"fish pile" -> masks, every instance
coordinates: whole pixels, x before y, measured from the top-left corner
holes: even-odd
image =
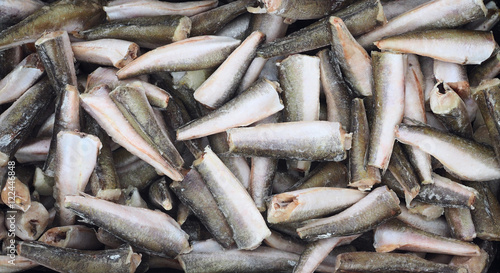
[[[0,1],[0,178],[1,186],[0,237],[1,241],[0,272],[28,271],[43,267],[59,272],[181,272],[464,272],[476,273],[487,272],[495,258],[500,235],[500,87],[500,49],[491,30],[498,25],[500,10],[494,1],[468,0],[209,0],[174,2],[155,0],[52,0]]]

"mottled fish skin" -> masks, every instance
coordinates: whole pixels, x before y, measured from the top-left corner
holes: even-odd
[[[216,7],[218,3],[218,0],[192,1],[175,3],[152,0],[142,1],[144,0],[137,0],[135,1],[131,1],[115,4],[111,2],[103,8],[107,15],[108,20],[128,19],[138,17],[156,16],[165,15],[177,15],[192,16]]]
[[[285,191],[290,191],[309,188],[316,187],[338,187],[343,188],[347,187],[348,182],[348,170],[344,163],[340,162],[335,162],[331,161],[321,163],[315,168],[307,174],[304,178],[300,179]]]
[[[479,65],[474,67],[469,73],[468,76],[471,87],[475,87],[479,86],[482,80],[491,79],[496,78],[494,77],[500,73],[500,51],[499,53],[494,54],[488,59]]]
[[[372,43],[383,38],[400,34],[407,32],[427,29],[446,28],[453,28],[464,24],[478,18],[484,17],[487,11],[482,1],[472,0],[440,0],[436,1],[430,1],[404,13],[392,19],[386,24],[375,29],[361,36],[357,40],[363,47],[368,48],[372,46]]]
[[[246,12],[248,7],[252,6],[257,0],[238,0],[198,14],[189,18],[192,20],[191,36],[210,35],[214,34],[221,29],[228,23],[238,16]]]
[[[351,112],[351,92],[341,76],[341,73],[338,64],[334,60],[333,54],[330,50],[326,49],[319,52],[317,55],[320,59],[320,78],[322,91],[325,96],[327,105],[327,121],[333,121],[340,122],[346,131],[351,131],[351,122],[350,118]]]
[[[141,254],[134,253],[130,246],[125,246],[115,249],[92,251],[85,251],[52,246],[39,242],[25,242],[18,243],[17,250],[19,255],[39,264],[59,272],[71,272],[75,273],[94,272],[105,272],[128,273],[134,273],[141,260]]]
[[[337,11],[332,14],[333,16],[341,18],[344,22],[352,36],[356,37],[372,30],[376,27],[385,24],[387,20],[385,14],[385,10],[384,10],[380,0],[368,0],[366,1],[357,1],[349,5],[344,8]]]
[[[180,15],[162,15],[164,16],[141,17],[137,18],[117,20],[98,25],[93,28],[81,31],[76,36],[87,40],[110,39],[119,39],[134,42],[142,47],[155,49],[155,48],[186,39],[189,35],[191,28],[191,21],[188,17]]]
[[[151,106],[147,100],[144,89],[122,86],[121,86],[114,89],[109,95],[118,107],[124,116],[134,128],[151,146],[156,148],[162,156],[167,161],[176,168],[179,169],[183,166],[184,161],[174,145],[170,140],[167,132],[161,128],[159,121],[156,117]]]
[[[363,100],[359,98],[354,98],[351,103],[351,118],[352,142],[352,146],[349,152],[349,187],[356,187],[360,190],[369,190],[376,184],[381,182],[380,170],[372,166],[366,166],[366,160],[368,152],[370,134],[369,133],[369,127]]]
[[[95,87],[88,93],[80,95],[82,106],[116,142],[125,147],[134,154],[147,162],[159,172],[168,176],[174,180],[179,181],[183,178],[182,174],[168,162],[136,132],[121,113],[117,106],[113,102],[109,96],[109,89],[104,85]]]
[[[346,133],[338,122],[316,121],[300,121],[272,124],[264,124],[253,127],[241,128],[235,128],[227,130],[227,138],[229,145],[229,152],[237,155],[254,156],[261,156],[277,158],[304,160],[337,161],[341,161],[347,157],[347,151],[351,146],[351,134]],[[309,133],[315,131],[314,135]]]
[[[335,272],[343,273],[348,272],[352,273],[361,272],[365,273],[372,272],[421,272],[444,273],[468,273],[467,269],[457,266],[448,265],[430,261],[411,254],[395,253],[356,252],[352,252],[348,253],[343,253],[337,256],[337,262],[335,268]]]
[[[64,203],[65,207],[71,210],[87,221],[100,227],[106,230],[135,247],[149,253],[164,257],[175,257],[190,250],[188,236],[172,218],[163,212],[142,208],[121,205],[91,197],[75,196],[66,196]],[[113,222],[108,220],[113,218]]]
[[[497,160],[500,164],[500,81],[497,77],[495,79],[483,81],[477,88],[473,89],[473,97],[477,104],[482,117],[488,130],[488,133],[491,145],[495,152]]]
[[[472,139],[473,131],[471,122],[464,102],[460,97],[448,84],[443,82],[444,83],[438,83],[431,92],[429,101],[431,110],[434,114],[448,130],[449,132],[464,138]]]
[[[240,126],[246,126],[265,118],[283,109],[283,105],[279,95],[280,89],[278,83],[270,81],[266,79],[261,79],[244,92],[217,109],[198,119],[184,125],[177,130],[177,140],[187,140],[197,138],[222,132],[228,129]]]
[[[403,53],[411,53],[434,58],[442,61],[460,64],[480,64],[492,55],[496,44],[492,32],[477,31],[454,29],[440,29],[438,30],[430,30],[407,33],[379,40],[375,44],[380,50]]]
[[[267,13],[278,15],[290,19],[299,20],[318,19],[328,15],[335,11],[347,6],[356,1],[348,0],[344,1],[326,0],[260,0],[265,6]]]
[[[5,0],[0,3],[0,24],[13,24],[18,22],[30,15],[45,5],[45,3],[39,0],[29,0],[20,2],[13,0]]]
[[[89,179],[90,187],[93,196],[94,196],[108,200],[116,200],[121,196],[120,183],[117,173],[110,144],[111,143],[111,139],[90,115],[85,113],[84,116],[85,123],[84,132],[94,135],[98,137],[102,145],[99,155],[98,154],[96,165]]]
[[[374,87],[374,94],[373,98],[375,103],[374,111],[370,131],[371,133],[369,150],[368,154],[367,165],[376,167],[385,171],[388,167],[394,143],[395,134],[394,132],[397,125],[401,123],[404,112],[404,93],[405,89],[404,85],[405,63],[405,56],[400,54],[372,52]]]
[[[55,93],[51,87],[48,80],[41,80],[29,89],[5,111],[0,116],[0,166],[6,166],[9,159],[29,136],[29,135],[39,118],[43,118],[41,114],[48,106],[55,96]]]
[[[298,254],[283,251],[263,246],[252,251],[238,250],[231,250],[208,253],[191,253],[180,255],[179,261],[184,271],[188,273],[200,273],[211,272],[215,273],[232,272],[290,272],[296,264],[299,258]],[[320,266],[319,270],[326,272],[332,272],[334,268],[327,266]]]
[[[390,252],[396,250],[401,250],[454,255],[465,256],[479,256],[480,252],[480,249],[477,245],[452,238],[444,237],[420,230],[409,226],[397,220],[391,220],[377,227],[374,236],[374,246],[377,252]]]
[[[405,199],[407,207],[409,207],[411,202],[418,194],[420,190],[420,185],[417,177],[413,169],[413,167],[408,160],[401,146],[399,143],[395,143],[393,149],[391,157],[389,164],[388,169],[401,186],[404,192]]]
[[[478,193],[476,202],[474,204],[474,208],[471,212],[472,219],[475,229],[477,238],[490,241],[500,241],[500,225],[498,221],[500,213],[500,206],[499,202],[492,191],[490,189],[486,183],[464,182],[465,185],[475,189]]]
[[[476,236],[475,227],[473,221],[472,222],[471,210],[467,208],[445,208],[445,216],[448,223],[450,227],[451,232],[454,238],[464,241],[472,241]]]
[[[252,60],[254,59],[257,46],[264,40],[265,36],[262,32],[257,31],[251,33],[227,58],[214,72],[214,73],[197,88],[193,95],[195,100],[210,109],[216,109],[232,98],[240,82]]]
[[[187,205],[200,220],[219,243],[227,248],[234,244],[234,240],[232,239],[233,233],[224,216],[218,206],[213,196],[199,173],[195,169],[191,169],[185,176],[184,180],[181,182],[174,182],[169,185],[181,202]]]
[[[399,200],[393,191],[384,186],[376,189],[352,206],[341,212],[331,217],[313,220],[297,229],[300,238],[308,240],[315,240],[333,237],[351,235],[365,232],[374,228],[384,222],[400,214]],[[377,207],[377,210],[367,209]]]
[[[210,148],[207,146],[203,155],[192,164],[202,176],[215,199],[218,206],[224,215],[233,232],[233,238],[239,249],[245,249],[249,250],[257,248],[266,237],[270,236],[271,233],[266,223],[249,194],[237,179]]]
[[[228,37],[208,36],[197,36],[160,47],[150,51],[136,59],[118,71],[116,75],[121,79],[129,78],[139,75],[160,71],[176,71],[197,70],[216,66],[223,62],[227,57],[240,43],[240,41]]]
[[[266,210],[265,199],[271,194],[272,188],[272,183],[277,169],[278,161],[275,159],[263,157],[252,157],[251,160],[249,185],[248,190],[258,209],[262,212]]]
[[[358,96],[371,96],[373,93],[373,89],[372,63],[370,57],[364,48],[360,46],[351,34],[344,23],[341,18],[331,16],[329,22],[331,25],[332,51],[336,57],[336,60],[339,64],[344,78]]]
[[[405,144],[413,145],[430,154],[442,163],[447,171],[460,179],[474,181],[486,181],[500,178],[500,166],[495,157],[495,153],[488,147],[473,141],[450,134],[439,131],[431,127],[401,124],[396,131],[396,136],[397,140]]]
[[[41,8],[17,24],[5,30],[0,33],[0,50],[6,49],[27,43],[33,42],[41,36],[45,32],[60,30],[70,32],[74,32],[89,28],[102,22],[105,18],[105,13],[98,1],[78,0],[61,0],[50,5]]]

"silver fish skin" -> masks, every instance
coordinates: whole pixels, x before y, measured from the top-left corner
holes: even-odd
[[[193,95],[196,100],[209,109],[216,109],[232,98],[240,82],[252,60],[254,59],[257,46],[264,40],[264,33],[257,31],[249,35],[227,58],[201,86],[197,88]]]
[[[91,90],[90,92],[80,95],[82,106],[116,142],[151,165],[160,173],[167,175],[176,181],[180,181],[184,176],[168,162],[135,131],[122,114],[118,108],[113,102],[109,96],[110,90],[104,85],[100,85]]]
[[[267,226],[265,221],[247,191],[211,149],[207,146],[202,156],[192,163],[193,165],[202,176],[215,199],[220,209],[226,218],[233,232],[233,238],[239,249],[245,249],[249,250],[257,248],[266,237],[270,236],[271,232]]]
[[[399,0],[401,1],[396,1],[382,2],[383,9],[387,20],[390,20],[400,15],[421,5],[425,3],[431,1],[429,0]]]
[[[170,15],[177,15],[192,16],[216,7],[219,0],[190,1],[178,3],[172,2],[167,2],[155,0],[135,0],[133,1],[129,1],[122,3],[119,1],[110,1],[107,6],[102,7],[107,14],[107,19],[111,21],[113,20],[126,19],[149,16]]]
[[[30,88],[43,74],[45,70],[37,54],[34,53],[29,55],[20,62],[10,73],[0,80],[0,104],[2,104],[14,101]]]
[[[447,171],[460,179],[472,181],[486,181],[500,178],[500,163],[497,162],[494,151],[474,141],[462,138],[448,133],[444,133],[430,127],[400,124],[396,131],[396,136],[397,140],[405,144],[415,146],[424,151],[430,154],[442,163]]]
[[[351,235],[361,233],[374,228],[384,222],[400,214],[399,200],[394,192],[385,186],[375,189],[355,204],[343,211],[335,215],[325,218],[313,220],[300,227],[296,230],[300,238],[308,240],[315,240],[341,236]],[[366,208],[377,207],[377,210],[371,210]]]
[[[224,104],[224,105],[202,117],[184,125],[177,130],[177,140],[187,140],[197,138],[222,132],[228,129],[240,126],[246,126],[265,118],[283,109],[283,105],[279,95],[280,89],[278,83],[270,81],[266,79],[260,79],[250,88],[238,96]]]
[[[397,220],[392,220],[381,225],[376,228],[374,238],[374,246],[377,252],[390,252],[398,249],[402,250],[433,253],[466,256],[479,256],[480,252],[480,248],[474,244],[455,239],[440,236],[411,227]]]
[[[16,23],[20,21],[33,13],[45,5],[45,3],[39,0],[30,0],[21,2],[14,0],[5,0],[0,3],[0,24],[11,24]]]
[[[240,43],[240,41],[228,37],[210,36],[198,36],[193,37],[157,48],[146,53],[119,70],[116,75],[120,79],[124,79],[158,71],[177,71],[196,70],[214,67],[223,62],[229,55]]]
[[[450,237],[450,226],[448,225],[446,220],[441,217],[434,219],[428,219],[422,215],[413,213],[405,206],[401,205],[401,214],[395,217],[400,221],[408,225],[431,233],[445,237]]]
[[[0,255],[0,272],[3,273],[7,273],[22,272],[38,266],[39,266],[38,263],[32,261],[28,259],[18,255],[16,256],[16,260],[14,264],[8,262],[12,260],[12,258],[8,255]]]
[[[64,203],[65,207],[70,209],[88,222],[92,223],[112,233],[119,238],[146,252],[165,257],[175,257],[182,253],[190,252],[188,236],[172,218],[166,214],[159,211],[155,211],[148,209],[121,205],[88,196],[66,196]],[[138,226],[142,229],[133,228]],[[114,221],[109,221],[109,219],[114,219]]]
[[[264,124],[253,127],[243,128],[235,128],[227,130],[227,138],[229,146],[229,153],[248,156],[261,156],[277,158],[304,160],[341,161],[347,157],[347,151],[351,146],[351,134],[345,132],[339,122],[315,121],[300,121],[298,122],[289,122],[273,124]],[[314,135],[309,133],[315,131]]]
[[[388,167],[394,143],[396,126],[401,123],[404,112],[404,101],[405,81],[404,75],[406,70],[405,63],[405,56],[400,54],[372,52],[374,87],[374,97],[375,104],[373,120],[370,130],[371,134],[367,163],[367,165],[376,167],[385,171]]]
[[[41,139],[36,139],[29,141],[25,142],[16,152],[15,156],[16,160],[20,163],[37,162],[41,162],[45,161],[50,147],[51,138],[43,138]]]
[[[492,32],[475,31],[456,29],[438,29],[436,30],[429,30],[407,33],[382,39],[374,43],[380,50],[403,53],[411,53],[434,58],[442,61],[460,64],[480,64],[491,56],[494,51],[496,44]]]
[[[386,24],[375,29],[357,38],[358,43],[366,48],[372,47],[372,43],[383,38],[413,31],[429,29],[448,28],[454,28],[486,15],[487,11],[482,1],[472,0],[433,0],[423,4],[400,15],[392,19]]]

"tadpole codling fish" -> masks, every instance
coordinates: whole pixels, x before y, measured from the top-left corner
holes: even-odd
[[[493,1],[471,0],[234,0],[169,1],[152,0],[11,0],[0,2],[0,224],[0,239],[5,243],[0,252],[0,273],[43,269],[58,272],[197,272],[201,273],[264,272],[487,272],[496,256],[500,232],[500,56],[498,44],[499,9]]]

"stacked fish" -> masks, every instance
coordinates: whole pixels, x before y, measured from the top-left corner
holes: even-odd
[[[165,2],[157,0],[56,0],[0,1],[0,178],[1,186],[0,237],[3,241],[0,272],[20,272],[41,266],[60,272],[169,272],[449,272],[487,272],[496,255],[496,241],[500,241],[500,89],[500,51],[491,31],[499,20],[500,12],[494,1],[468,0],[258,0]]]

